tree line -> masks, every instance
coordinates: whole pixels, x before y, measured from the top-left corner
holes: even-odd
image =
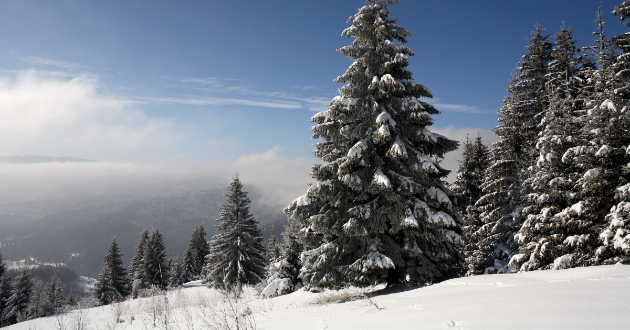
[[[538,26],[532,33],[526,53],[518,64],[508,87],[508,94],[498,112],[500,124],[493,130],[499,139],[489,151],[465,141],[463,159],[460,163],[455,189],[465,201],[459,208],[464,216],[465,258],[466,274],[472,274],[566,268],[603,264],[628,263],[630,255],[630,230],[628,226],[630,167],[630,118],[628,114],[630,94],[630,38],[628,34],[607,38],[600,7],[596,17],[595,41],[584,47],[577,47],[571,29],[564,27],[552,37]],[[623,20],[628,18],[630,2],[625,1],[612,12]]]

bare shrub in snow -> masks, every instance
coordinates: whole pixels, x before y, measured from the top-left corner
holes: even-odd
[[[198,296],[196,305],[199,309],[197,318],[201,324],[199,329],[218,330],[256,330],[256,325],[252,311],[243,297],[235,290],[227,290],[214,297],[202,296]]]

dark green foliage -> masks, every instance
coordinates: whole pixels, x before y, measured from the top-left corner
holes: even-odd
[[[27,312],[33,289],[33,283],[30,277],[29,269],[23,268],[12,282],[12,289],[10,294],[5,303],[5,306],[0,318],[4,324],[11,325],[26,320],[28,316]]]
[[[182,284],[196,279],[198,275],[196,269],[197,262],[195,257],[194,252],[189,249],[187,249],[184,254],[180,261],[179,266],[180,277],[179,278]]]
[[[7,301],[9,298],[13,289],[12,284],[12,278],[5,273],[0,278],[0,327],[10,324],[6,322],[2,316],[5,309],[7,305]]]
[[[148,239],[144,248],[144,256],[143,261],[144,271],[141,277],[143,282],[147,284],[150,287],[156,287],[163,290],[167,288],[170,282],[169,267],[166,256],[166,252],[163,240],[163,237],[156,228],[152,233],[149,239]]]
[[[46,315],[55,315],[63,311],[63,307],[67,304],[67,300],[61,283],[58,277],[54,276],[51,280],[50,284],[46,291],[46,302],[44,310]]]
[[[146,228],[141,234],[139,241],[135,250],[135,254],[131,261],[130,271],[130,276],[133,281],[134,297],[136,297],[137,289],[145,289],[149,287],[148,281],[147,281],[145,276],[144,258],[145,248],[149,240],[149,233]]]
[[[206,239],[206,232],[203,226],[196,226],[189,242],[189,244],[182,261],[184,264],[183,271],[187,281],[195,280],[200,278],[202,272],[206,257],[209,253],[209,245]]]
[[[127,271],[122,265],[122,256],[120,253],[116,240],[113,239],[107,253],[103,259],[102,269],[97,282],[94,287],[93,294],[101,303],[105,305],[123,300],[128,296],[131,290],[130,285],[130,280],[128,277]]]
[[[247,284],[256,284],[262,281],[265,275],[265,267],[268,261],[264,256],[265,250],[262,244],[262,235],[257,226],[258,223],[249,212],[251,202],[243,190],[243,186],[237,176],[229,187],[226,196],[226,202],[223,206],[216,228],[219,233],[210,240],[210,253],[207,257],[206,270],[209,279],[216,288],[235,289],[240,292],[242,285]]]

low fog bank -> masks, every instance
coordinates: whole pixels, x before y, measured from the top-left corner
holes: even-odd
[[[83,163],[78,162],[22,164],[0,163],[0,206],[16,203],[55,199],[60,201],[89,198],[93,196],[104,196],[104,204],[125,196],[165,189],[183,184],[207,185],[208,189],[213,188],[226,187],[237,173],[244,184],[255,186],[261,193],[259,203],[272,207],[283,208],[295,198],[306,191],[308,182],[312,181],[309,175],[313,160],[304,158],[292,159],[280,155],[281,149],[276,147],[264,153],[247,155],[230,162],[223,161],[209,162],[171,161],[152,163],[111,163],[107,162]]]

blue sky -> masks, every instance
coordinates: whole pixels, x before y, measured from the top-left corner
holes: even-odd
[[[244,156],[272,151],[286,159],[308,158],[314,161],[309,118],[318,111],[324,109],[340,87],[333,79],[344,72],[351,62],[335,50],[352,42],[341,35],[348,18],[366,3],[358,0],[188,1],[48,1],[9,0],[0,2],[0,111],[2,115],[0,155],[31,154],[81,157],[113,162],[198,161],[231,161]],[[417,53],[409,62],[415,80],[432,90],[441,115],[435,116],[434,130],[461,140],[465,133],[481,131],[488,142],[493,141],[489,130],[496,125],[496,114],[512,71],[527,45],[527,38],[537,22],[553,35],[564,22],[573,29],[579,45],[591,43],[597,2],[593,0],[509,1],[402,0],[391,7],[391,18],[400,18],[399,24],[416,34],[410,37],[408,45]],[[602,4],[609,37],[629,30],[609,12],[622,1],[604,0]]]

